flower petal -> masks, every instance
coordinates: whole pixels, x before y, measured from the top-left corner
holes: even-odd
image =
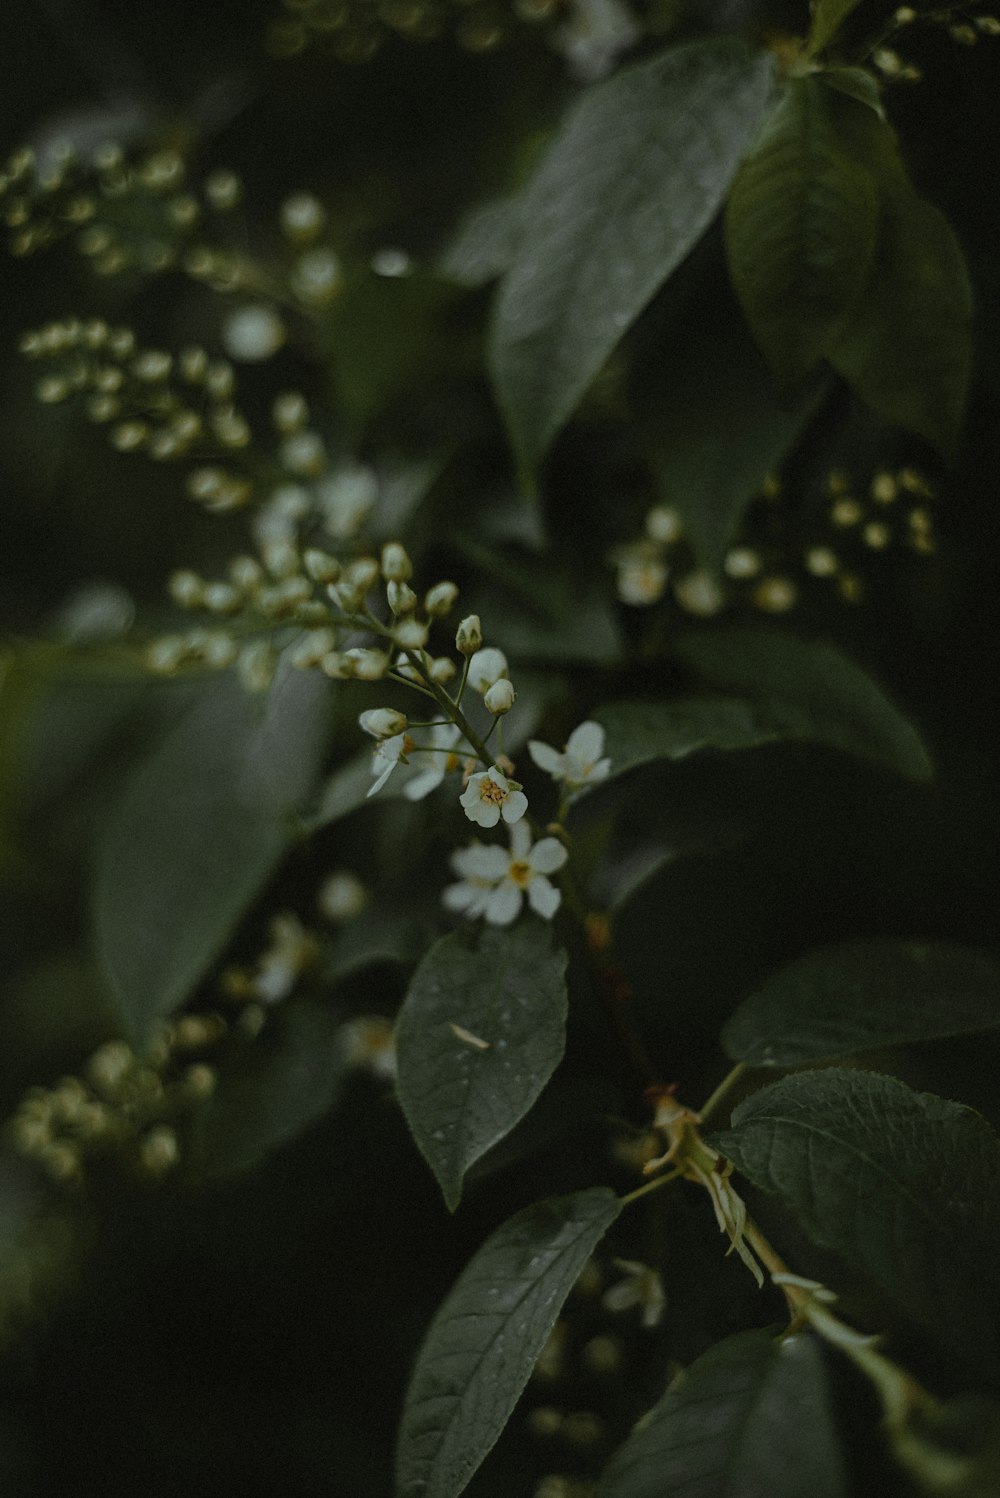
[[[560,777],[564,770],[564,756],[557,751],[551,746],[541,741],[529,740],[528,749],[530,757],[539,768],[553,776]]]
[[[501,846],[475,843],[464,850],[466,855],[462,872],[475,878],[496,882],[504,878],[509,868],[509,857]]]
[[[403,790],[403,795],[412,801],[422,800],[440,785],[444,777],[444,768],[438,769],[432,766],[425,769],[405,783]]]
[[[536,914],[541,916],[543,920],[550,921],[562,903],[562,896],[553,884],[549,883],[544,874],[537,874],[528,886],[528,903]]]
[[[491,828],[496,826],[500,819],[500,807],[495,803],[479,799],[471,806],[464,802],[467,817],[482,828]]]
[[[595,721],[587,720],[574,729],[570,736],[566,746],[568,754],[579,760],[585,765],[591,765],[600,758],[604,747],[605,733],[603,727]]]
[[[477,900],[482,892],[470,883],[461,882],[450,885],[443,890],[441,898],[446,909],[456,913],[465,913]]]
[[[525,860],[528,856],[531,843],[531,828],[522,820],[509,827],[510,853],[510,858],[519,861]]]
[[[486,901],[484,915],[489,924],[500,926],[507,925],[514,921],[521,909],[522,899],[521,891],[510,881],[506,880],[491,892]]]
[[[607,777],[610,771],[612,762],[610,758],[604,758],[599,760],[591,766],[588,778],[588,783],[593,784],[603,780]]]
[[[383,786],[395,768],[398,762],[394,760],[389,763],[381,772],[367,793],[367,799],[376,794]],[[376,763],[373,767],[373,774],[378,765],[378,760],[376,755]]]
[[[545,837],[535,844],[528,855],[527,860],[531,868],[538,874],[549,874],[558,870],[566,863],[568,856],[565,846],[555,837]]]
[[[516,823],[525,814],[528,804],[527,796],[521,791],[511,791],[502,804],[502,812],[505,823]],[[496,819],[487,825],[495,825]],[[498,810],[494,805],[493,810]]]

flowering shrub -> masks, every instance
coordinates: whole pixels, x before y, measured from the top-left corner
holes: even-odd
[[[718,1498],[991,1493],[1000,1490],[1000,1307],[994,1267],[1000,1163],[992,1052],[1000,1011],[991,735],[980,680],[995,659],[984,411],[992,411],[993,242],[947,151],[987,167],[989,134],[965,118],[992,97],[992,16],[837,0],[781,4],[274,0],[252,23],[185,3],[197,48],[157,29],[135,42],[182,95],[206,71],[214,82],[185,106],[64,112],[71,88],[15,121],[0,191],[9,250],[3,460],[13,502],[0,699],[0,863],[5,881],[4,1130],[0,1162],[0,1407],[12,1492],[309,1492],[405,1498]],[[88,22],[57,22],[86,60]]]

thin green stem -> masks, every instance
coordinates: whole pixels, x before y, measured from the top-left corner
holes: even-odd
[[[747,1063],[740,1062],[726,1075],[703,1105],[698,1111],[700,1118],[703,1124],[714,1114],[729,1093],[742,1077],[747,1069]]]
[[[621,1205],[625,1206],[657,1190],[661,1187],[680,1177],[683,1173],[678,1168],[663,1175],[658,1176],[627,1194],[619,1198]]]
[[[429,680],[428,684],[431,693],[448,716],[449,720],[455,723],[466,740],[482,762],[487,767],[493,763],[484,742],[471,727],[458,705],[439,684]],[[413,648],[406,648],[404,653],[416,671],[422,672],[422,664]]]

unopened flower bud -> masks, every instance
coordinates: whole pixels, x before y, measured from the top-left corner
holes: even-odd
[[[417,603],[417,596],[407,583],[403,582],[389,581],[387,588],[387,599],[392,613],[397,616],[411,613],[415,610]]]
[[[303,564],[308,575],[313,581],[325,584],[337,581],[341,571],[340,562],[330,554],[318,548],[308,548],[303,555]]]
[[[201,1101],[211,1096],[215,1089],[217,1081],[217,1074],[214,1068],[202,1063],[197,1063],[187,1068],[184,1077],[184,1085],[190,1097]]]
[[[399,542],[389,542],[384,545],[381,556],[381,568],[384,579],[388,582],[406,583],[412,575],[413,570],[411,561],[404,547]]]
[[[171,599],[182,608],[195,608],[201,605],[204,595],[204,583],[193,571],[181,570],[171,574],[168,585]]]
[[[432,660],[428,669],[428,675],[431,681],[439,685],[445,685],[453,679],[458,671],[454,662],[450,657],[442,656]]]
[[[466,656],[471,656],[482,647],[482,633],[479,615],[468,615],[459,625],[456,634],[456,647],[460,653]]]
[[[317,894],[317,904],[321,914],[331,921],[337,923],[352,919],[364,909],[369,899],[368,891],[358,876],[349,870],[337,870],[325,879]]]
[[[449,613],[459,595],[457,585],[449,581],[445,581],[437,584],[428,590],[424,599],[424,606],[427,613],[433,617],[444,617]]]
[[[159,1126],[148,1133],[142,1142],[140,1150],[140,1157],[143,1168],[151,1175],[161,1175],[173,1168],[178,1162],[180,1153],[176,1133],[166,1126]]]
[[[427,624],[412,618],[405,618],[394,628],[393,637],[396,643],[405,649],[421,649],[426,642],[429,631]]]
[[[361,713],[358,721],[362,730],[379,739],[390,738],[405,731],[408,726],[408,720],[405,714],[393,709],[382,708],[368,710]]]
[[[356,679],[370,681],[379,680],[384,676],[389,664],[389,657],[383,652],[368,648],[356,647],[343,652],[343,664],[348,674]],[[326,666],[324,659],[324,671]]]
[[[646,531],[650,539],[661,544],[670,544],[680,539],[683,529],[681,518],[676,510],[667,506],[656,506],[647,513],[646,520]]]
[[[506,677],[508,669],[507,659],[502,651],[493,647],[477,650],[470,661],[468,677],[469,685],[478,692],[484,693],[502,678]]]
[[[379,576],[379,566],[373,557],[361,557],[349,564],[344,570],[344,578],[351,585],[361,590],[363,595],[369,591],[377,581]]]
[[[484,696],[484,704],[489,712],[496,716],[502,715],[510,710],[514,704],[516,694],[512,684],[507,678],[500,678],[486,692]]]

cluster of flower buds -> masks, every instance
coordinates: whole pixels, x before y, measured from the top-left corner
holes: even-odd
[[[769,480],[748,510],[741,537],[727,552],[718,577],[695,566],[679,513],[662,505],[648,511],[643,539],[620,547],[611,554],[620,601],[639,608],[658,602],[669,592],[682,612],[706,618],[737,607],[774,615],[790,612],[801,602],[806,589],[817,581],[831,587],[844,602],[857,603],[864,595],[863,569],[867,555],[901,547],[924,554],[936,550],[932,488],[913,468],[879,470],[872,476],[864,493],[841,471],[828,474],[824,509],[818,519],[812,515],[795,535],[795,520],[780,505],[782,490],[778,480]]]
[[[157,461],[184,460],[193,450],[213,446],[225,453],[246,449],[251,439],[249,424],[234,402],[234,371],[226,360],[211,360],[205,350],[194,346],[176,354],[140,346],[132,329],[110,326],[102,320],[67,319],[24,334],[19,347],[23,355],[34,362],[44,362],[48,370],[36,382],[35,393],[40,402],[52,404],[78,398],[88,419],[107,428],[111,445],[120,452],[140,452]],[[246,502],[250,492],[249,483],[217,470],[197,469],[189,480],[188,491],[212,509],[232,509]]]
[[[139,1056],[123,1041],[108,1041],[91,1054],[80,1076],[67,1076],[50,1088],[33,1088],[24,1096],[7,1130],[14,1147],[42,1168],[52,1180],[74,1188],[83,1184],[87,1171],[103,1160],[145,1178],[159,1178],[171,1172],[180,1162],[179,1119],[213,1095],[217,1076],[215,1068],[195,1055],[213,1050],[227,1030],[218,1016],[187,1015],[164,1029],[146,1055]]]
[[[10,248],[15,255],[25,256],[68,237],[99,274],[112,275],[131,269],[153,274],[182,265],[193,256],[206,217],[231,212],[242,199],[242,184],[231,171],[214,171],[195,190],[189,182],[186,163],[176,151],[164,150],[130,163],[118,144],[109,141],[83,156],[66,142],[39,152],[23,147],[13,153],[0,171],[0,215],[11,233]]]
[[[350,0],[346,5],[335,0],[284,0],[285,15],[273,21],[268,40],[273,54],[287,58],[301,53],[311,42],[319,40],[329,47],[339,61],[362,64],[374,56],[388,36],[396,35],[423,42],[449,34],[465,49],[476,54],[492,51],[524,26],[544,25],[558,18],[561,9],[555,0],[457,0]]]

